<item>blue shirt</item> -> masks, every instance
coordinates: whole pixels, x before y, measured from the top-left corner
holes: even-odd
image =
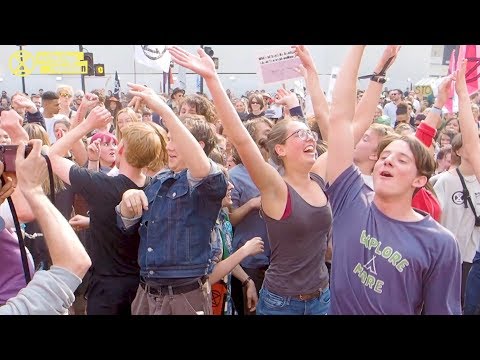
[[[267,229],[264,221],[261,217],[258,209],[249,212],[241,222],[236,225],[233,238],[233,248],[236,250],[243,246],[245,242],[257,236],[262,238],[264,242],[264,252],[256,255],[246,257],[241,263],[241,267],[252,268],[258,268],[269,265],[271,252],[268,237]],[[231,195],[234,209],[238,208],[243,205],[251,199],[260,196],[260,192],[252,180],[247,170],[243,164],[239,164],[229,171],[230,180],[234,187],[232,190]]]
[[[423,306],[425,314],[461,314],[460,297],[461,273],[461,264],[459,248],[453,234],[437,222],[429,214],[421,213],[426,216],[419,221],[407,222],[389,218],[378,209],[373,201],[373,191],[366,186],[357,167],[351,165],[328,187],[327,192],[333,212],[333,251],[331,285],[331,301],[330,314],[341,314],[374,315],[378,314],[405,315],[420,314]]]

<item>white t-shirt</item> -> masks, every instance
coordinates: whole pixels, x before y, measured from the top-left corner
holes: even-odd
[[[69,120],[65,115],[59,114],[55,114],[54,116],[50,118],[44,117],[47,132],[49,136],[49,139],[52,145],[55,141],[56,141],[56,139],[54,131],[54,123],[58,120],[65,119],[69,121]]]
[[[441,224],[451,231],[454,235],[459,245],[462,261],[471,263],[479,246],[480,240],[480,227],[475,227],[475,218],[469,204],[466,209],[463,201],[463,188],[460,179],[455,170],[454,173],[448,171],[440,176],[434,185],[434,189],[442,209]],[[480,217],[480,185],[474,174],[470,176],[464,176],[465,182],[477,214]]]

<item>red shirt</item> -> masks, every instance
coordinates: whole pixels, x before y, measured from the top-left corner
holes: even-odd
[[[412,207],[417,209],[422,210],[428,213],[436,220],[440,223],[441,212],[441,208],[439,203],[437,199],[431,192],[424,188],[421,188],[414,196],[412,200]],[[433,128],[427,124],[423,120],[418,127],[416,132],[416,136],[423,144],[429,148],[436,133],[436,129]]]
[[[426,212],[430,214],[436,221],[440,222],[441,214],[441,208],[439,203],[437,199],[431,192],[424,188],[421,188],[414,196],[412,200],[412,207]]]

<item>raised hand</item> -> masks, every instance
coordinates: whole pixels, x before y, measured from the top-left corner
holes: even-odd
[[[90,93],[86,93],[84,97],[82,99],[81,106],[88,112],[92,110],[94,108],[99,105],[99,100],[97,95]]]
[[[37,109],[35,105],[31,99],[22,95],[18,96],[15,96],[13,102],[17,108],[24,108],[31,111],[37,111]]]
[[[138,96],[134,96],[128,104],[127,106],[130,107],[132,107],[135,112],[138,112],[141,107],[142,107],[142,102],[143,104],[142,98]]]
[[[130,88],[130,92],[133,96],[132,100],[130,101],[129,106],[135,106],[135,111],[144,103],[151,109],[155,109],[159,107],[162,109],[168,110],[169,108],[168,104],[156,94],[154,90],[139,84],[127,83]]]
[[[216,73],[214,61],[205,53],[203,49],[199,48],[197,51],[198,55],[194,55],[179,47],[173,46],[168,49],[171,55],[174,62],[182,66],[191,70],[206,79],[215,76]]]
[[[7,133],[9,133],[13,130],[23,125],[23,118],[14,110],[7,110],[9,111],[4,110],[1,114],[0,119],[0,127],[4,129]]]
[[[91,142],[89,146],[87,147],[88,159],[91,161],[99,161],[101,139],[96,139],[95,141]]]
[[[449,95],[449,90],[454,77],[453,73],[443,79],[438,88],[438,93],[436,99],[436,103],[441,109],[446,102],[447,102]]]
[[[275,103],[279,105],[284,105],[289,109],[291,109],[300,105],[298,98],[295,93],[289,91],[283,88],[279,88],[277,92],[279,98],[275,100]]]
[[[97,106],[90,112],[85,121],[89,126],[92,129],[104,129],[108,122],[112,121],[112,116],[109,110],[101,106]]]
[[[463,95],[468,95],[468,91],[465,77],[467,61],[466,59],[463,59],[460,65],[456,71],[454,72],[455,86],[456,91],[458,96]]]
[[[375,72],[378,74],[383,70],[384,73],[388,70],[395,61],[396,59],[401,46],[397,45],[388,45],[385,49],[382,55],[375,68]],[[387,66],[387,62],[389,61],[390,59],[390,61]]]
[[[297,55],[301,61],[303,66],[305,70],[312,70],[316,71],[316,69],[315,64],[313,58],[310,53],[309,49],[306,46],[302,45],[296,45],[291,47],[295,50],[295,55]]]
[[[294,68],[294,70],[300,74],[304,79],[307,79],[308,73],[307,69],[301,64],[299,66]]]
[[[48,173],[47,166],[45,159],[41,154],[42,145],[42,141],[38,139],[33,139],[28,142],[28,144],[32,145],[32,149],[29,155],[25,159],[25,143],[21,142],[18,146],[16,157],[16,172],[18,184],[23,193],[33,191],[38,191],[43,193],[42,185],[47,178]]]

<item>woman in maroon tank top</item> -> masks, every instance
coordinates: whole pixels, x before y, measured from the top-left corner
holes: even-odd
[[[325,255],[332,219],[330,207],[323,189],[323,180],[316,174],[311,172],[316,160],[316,146],[317,134],[312,132],[303,121],[285,120],[278,122],[272,129],[268,137],[268,145],[272,159],[285,169],[283,179],[274,167],[264,161],[259,149],[244,127],[236,111],[223,88],[212,60],[201,48],[197,56],[177,47],[173,47],[169,50],[175,62],[197,73],[205,79],[225,131],[238,152],[252,179],[261,193],[262,210],[267,226],[271,248],[271,263],[267,271],[257,307],[257,314],[326,314],[330,300],[328,285],[328,273],[325,263]],[[303,65],[310,74],[317,74],[314,63],[311,61]],[[289,216],[284,217],[289,198],[291,209]],[[291,113],[300,109],[289,108]],[[293,48],[298,52],[298,47]]]

